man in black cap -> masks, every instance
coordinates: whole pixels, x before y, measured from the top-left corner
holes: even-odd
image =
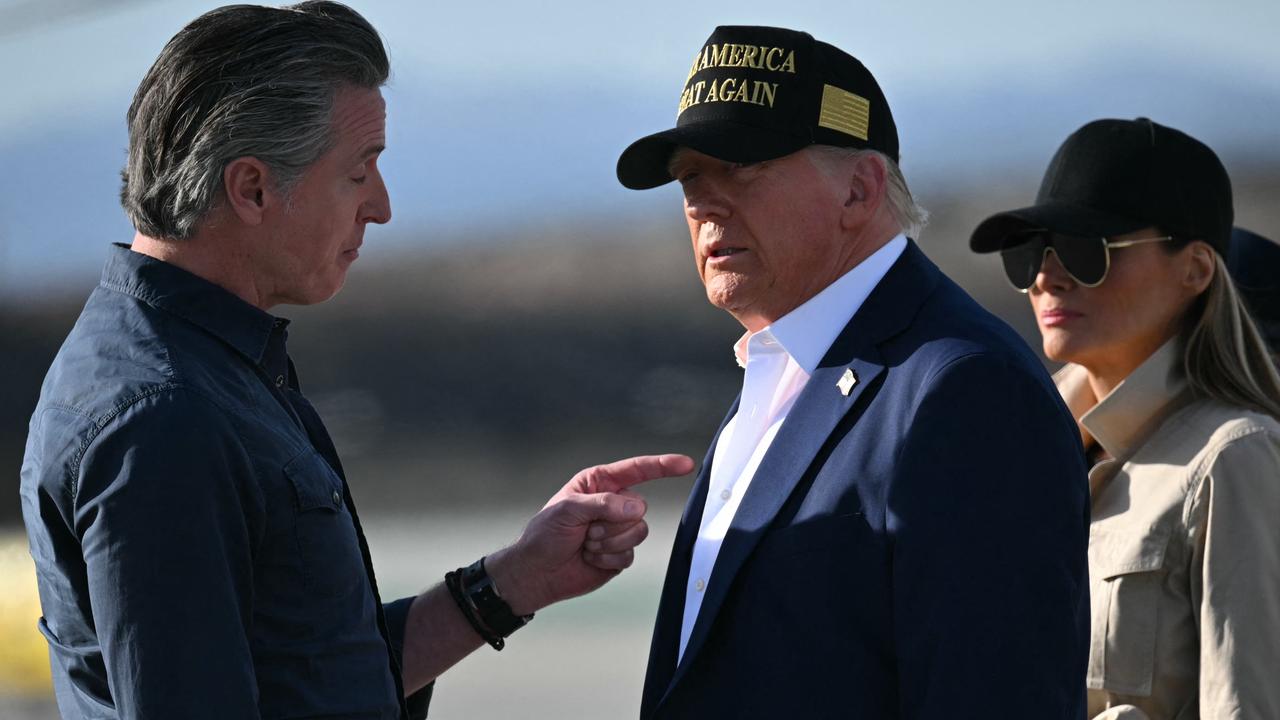
[[[676,127],[634,142],[618,160],[618,179],[635,190],[680,181],[697,269],[712,303],[733,315],[748,331],[733,349],[745,371],[743,389],[712,444],[677,533],[659,609],[642,703],[642,717],[1075,718],[1082,716],[1088,604],[1086,574],[1087,486],[1075,425],[1037,359],[1009,328],[981,308],[924,256],[912,239],[924,221],[897,166],[898,140],[891,112],[874,78],[857,59],[804,33],[764,27],[720,27],[696,55],[680,97]]]

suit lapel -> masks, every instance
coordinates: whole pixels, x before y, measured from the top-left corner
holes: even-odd
[[[717,431],[703,462],[702,467],[692,489],[676,533],[660,600],[659,611],[655,624],[642,698],[642,717],[648,717],[649,712],[666,691],[675,670],[680,635],[683,622],[685,591],[694,543],[699,529],[707,495],[714,452],[724,428],[736,413],[740,400],[740,396],[733,403]]]
[[[718,553],[699,613],[684,654],[672,680],[672,685],[677,683],[699,652],[738,572],[837,424],[876,380],[884,369],[874,348],[863,346],[863,357],[841,366],[820,366],[810,378],[761,462],[735,515]],[[848,396],[842,395],[836,384],[847,367],[853,370],[860,380]],[[687,578],[687,561],[685,577],[680,578],[682,591]]]
[[[752,479],[721,546],[692,634],[682,659],[671,678],[667,693],[679,682],[698,655],[737,574],[840,421],[885,371],[878,345],[905,328],[941,274],[912,241],[838,337],[796,401]],[[684,553],[679,574],[669,569],[660,617],[675,618],[676,637],[659,648],[655,634],[654,652],[667,653],[674,661],[681,618],[667,608],[677,608],[681,614],[691,548],[699,525],[709,477],[709,460],[699,478],[696,513],[693,499],[683,521],[675,551]],[[852,370],[858,381],[846,396],[837,385],[846,370]],[[646,683],[646,701],[651,690]]]

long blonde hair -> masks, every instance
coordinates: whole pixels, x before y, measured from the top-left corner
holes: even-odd
[[[1191,318],[1185,336],[1183,360],[1185,373],[1193,393],[1200,396],[1213,398],[1229,404],[1259,411],[1280,419],[1280,378],[1267,346],[1255,324],[1249,315],[1221,257],[1215,252],[1215,270],[1213,278],[1197,305],[1200,309],[1197,317]],[[1193,305],[1192,316],[1196,313]]]

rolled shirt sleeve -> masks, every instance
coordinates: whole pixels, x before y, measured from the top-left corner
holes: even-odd
[[[1204,474],[1201,484],[1191,496],[1190,516],[1201,515],[1205,520],[1188,524],[1201,529],[1193,558],[1192,597],[1198,600],[1200,624],[1199,716],[1207,718],[1280,718],[1280,686],[1274,674],[1280,666],[1280,522],[1280,437],[1253,425],[1223,445]]]
[[[251,465],[225,412],[191,391],[167,390],[138,401],[110,421],[88,447],[76,476],[74,528],[82,544],[92,614],[117,712],[121,718],[259,718],[258,692],[249,638],[252,617],[254,545],[262,512],[261,499],[255,495]]]
[[[403,667],[404,635],[410,608],[415,598],[409,597],[383,604],[383,608],[391,649],[398,667]],[[421,689],[405,697],[410,720],[421,720],[426,719],[434,687],[434,681]]]

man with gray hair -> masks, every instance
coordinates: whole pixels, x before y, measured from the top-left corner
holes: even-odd
[[[733,349],[744,372],[742,391],[710,449],[677,531],[652,642],[641,712],[643,718],[738,717],[871,718],[1082,718],[1089,604],[1086,577],[1088,488],[1076,426],[1036,357],[1006,325],[987,313],[930,262],[912,240],[924,221],[898,168],[898,134],[884,95],[872,74],[854,57],[805,33],[767,27],[719,27],[697,54],[684,84],[675,127],[634,142],[618,160],[618,178],[635,190],[679,181],[697,269],[711,303],[731,313],[747,330]]]
[[[132,246],[113,247],[101,280],[51,367],[31,423],[21,479],[22,507],[38,582],[58,704],[64,718],[424,718],[434,678],[485,642],[497,649],[542,606],[591,591],[628,566],[646,533],[644,501],[627,488],[647,479],[687,473],[694,463],[679,455],[647,456],[585,470],[569,481],[527,525],[516,543],[453,573],[419,596],[383,604],[342,464],[319,416],[305,398],[286,348],[287,322],[266,312],[277,304],[316,304],[336,294],[360,250],[366,225],[390,220],[390,199],[376,164],[385,144],[385,108],[379,89],[388,76],[388,59],[376,31],[354,11],[334,2],[309,2],[281,9],[241,5],[212,10],[171,39],[139,87],[128,115],[130,144],[121,200],[137,230]]]

